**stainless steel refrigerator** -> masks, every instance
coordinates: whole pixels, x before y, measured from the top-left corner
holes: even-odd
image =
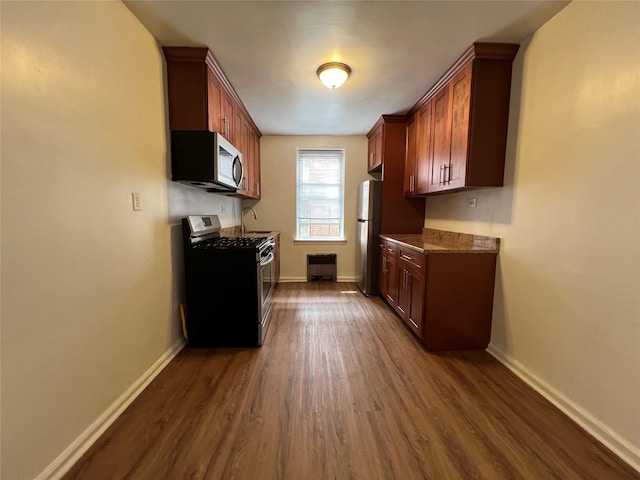
[[[376,295],[378,291],[377,286],[380,221],[382,182],[370,180],[360,183],[358,190],[358,202],[356,236],[357,251],[356,256],[358,278],[357,283],[360,290],[366,295]]]

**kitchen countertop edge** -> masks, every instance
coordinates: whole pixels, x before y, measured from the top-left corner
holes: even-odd
[[[452,234],[456,236],[465,235],[471,237],[471,245],[469,241],[453,242],[439,242],[433,239],[433,235],[417,234],[379,234],[380,238],[394,242],[425,254],[434,253],[490,253],[497,254],[499,250],[499,238],[476,236],[454,232],[447,232],[430,230],[430,234],[434,232],[441,232],[445,234]]]
[[[274,237],[280,234],[280,231],[273,230],[269,231],[246,231],[245,234],[242,234],[240,226],[235,226],[231,227],[223,228],[220,231],[221,237],[238,237],[242,236],[257,237]]]

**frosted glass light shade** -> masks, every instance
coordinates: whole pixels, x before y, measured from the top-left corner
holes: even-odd
[[[332,62],[321,65],[317,70],[317,74],[321,82],[327,87],[333,89],[340,87],[348,78],[351,72],[351,68],[345,64],[337,62]]]

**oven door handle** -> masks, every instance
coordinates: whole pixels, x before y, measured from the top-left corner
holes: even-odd
[[[274,261],[275,256],[273,252],[271,252],[268,256],[261,260],[260,265],[260,266],[264,266],[269,264],[270,263]]]

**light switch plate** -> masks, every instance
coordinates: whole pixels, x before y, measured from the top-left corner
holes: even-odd
[[[467,201],[467,207],[472,208],[476,208],[477,204],[477,198],[473,197],[475,198],[468,198]]]
[[[137,192],[133,192],[132,195],[132,202],[133,210],[136,211],[141,211],[142,209],[140,194]]]

